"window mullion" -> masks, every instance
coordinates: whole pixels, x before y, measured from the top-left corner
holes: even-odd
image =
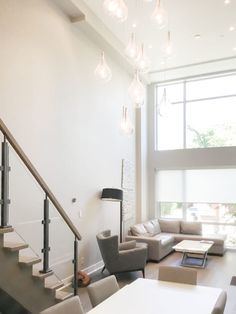
[[[183,84],[183,144],[185,150],[186,148],[186,81],[184,81]]]

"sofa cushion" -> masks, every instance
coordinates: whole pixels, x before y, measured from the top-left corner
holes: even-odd
[[[131,227],[132,236],[133,235],[138,236],[143,236],[147,235],[147,231],[144,226],[143,224],[137,224]]]
[[[161,232],[172,233],[180,233],[180,221],[176,220],[159,219],[160,229],[161,227]]]
[[[181,233],[187,234],[200,235],[202,234],[202,223],[200,222],[195,222],[181,221]]]
[[[154,235],[159,234],[161,232],[160,228],[159,223],[157,224],[153,224],[152,221],[149,221],[143,224],[146,230],[149,234]]]
[[[157,230],[157,234],[161,233],[161,228],[160,227],[159,220],[158,219],[155,219],[151,220],[151,222],[155,227],[156,232]]]
[[[168,244],[174,245],[174,237],[172,235],[166,234],[161,234],[163,233],[156,235],[154,238],[160,241],[161,241],[161,245],[164,246],[170,245]]]

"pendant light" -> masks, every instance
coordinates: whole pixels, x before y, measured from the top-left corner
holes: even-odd
[[[128,44],[125,49],[125,54],[131,59],[135,60],[138,56],[139,51],[138,46],[136,42],[135,34],[136,33],[132,32],[130,38],[128,42]]]
[[[103,5],[104,10],[108,13],[107,14],[115,18],[120,22],[121,22],[125,21],[128,17],[128,8],[124,1],[125,0],[104,0]]]
[[[101,59],[99,63],[96,68],[94,73],[96,78],[101,81],[106,82],[110,81],[112,77],[112,73],[111,70],[107,64],[105,59],[105,55],[103,51],[101,54]]]
[[[155,8],[151,16],[151,19],[158,25],[160,29],[162,29],[167,26],[168,22],[168,18],[167,13],[161,5],[161,0],[157,0]]]
[[[135,73],[133,80],[131,83],[131,84],[128,89],[129,96],[136,107],[140,107],[143,104],[145,96],[145,88],[141,81],[140,80],[138,70],[136,70]]]
[[[167,55],[170,56],[172,54],[173,50],[171,39],[170,31],[168,31],[168,35],[167,44],[165,50]]]
[[[121,130],[125,135],[129,135],[133,134],[134,130],[134,127],[131,122],[128,116],[128,108],[125,106],[123,106],[122,111],[122,118],[120,128],[121,126]]]
[[[144,49],[144,44],[142,44],[141,47],[136,63],[137,65],[137,69],[138,69],[140,73],[147,73],[149,70],[150,65],[150,61],[148,57],[146,55]]]
[[[119,22],[125,22],[123,21],[127,20],[128,16],[128,8],[124,1],[125,0],[118,0],[118,7],[116,8],[114,16],[116,17]]]
[[[119,4],[119,0],[104,0],[103,5],[104,10],[106,11],[108,15],[112,15],[111,16],[115,14],[116,9],[117,9]]]
[[[167,115],[170,108],[172,104],[167,95],[166,87],[164,87],[163,92],[163,94],[158,105],[158,114],[162,117]]]

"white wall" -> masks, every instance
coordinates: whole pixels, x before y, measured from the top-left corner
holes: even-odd
[[[114,232],[119,233],[119,204],[102,202],[98,197],[102,187],[121,187],[121,159],[125,158],[135,162],[135,138],[122,136],[119,129],[122,106],[127,100],[127,89],[131,79],[124,70],[115,64],[107,55],[107,60],[113,72],[112,81],[104,85],[94,79],[94,69],[99,59],[100,47],[95,46],[77,27],[72,25],[64,14],[48,0],[1,0],[0,5],[0,115],[17,140],[68,213],[82,235],[83,239],[79,246],[80,254],[85,259],[83,267],[87,267],[101,260],[95,237],[97,232],[109,228]],[[11,222],[33,247],[39,253],[42,240],[39,236],[41,228],[43,194],[35,183],[32,187],[32,180],[16,157],[11,153],[11,200]],[[51,244],[57,243],[51,253],[53,263],[70,257],[73,238],[56,217],[52,222]],[[77,197],[77,203],[72,204],[71,199]],[[50,216],[57,217],[56,212],[52,211]],[[83,217],[78,218],[80,209]]]

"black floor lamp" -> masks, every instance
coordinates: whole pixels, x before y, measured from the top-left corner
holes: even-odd
[[[121,189],[109,188],[104,188],[102,192],[101,198],[102,200],[111,201],[116,201],[120,202],[120,242],[122,242],[122,230],[123,218],[122,220],[123,210],[123,192]]]

